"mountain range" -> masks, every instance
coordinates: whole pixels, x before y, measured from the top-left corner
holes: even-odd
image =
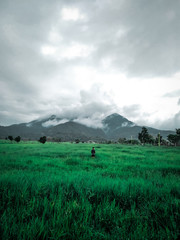
[[[38,140],[42,136],[46,136],[51,139],[55,140],[60,138],[63,141],[74,141],[76,138],[82,141],[95,140],[93,141],[113,140],[117,140],[121,138],[131,139],[129,138],[138,139],[138,133],[142,131],[142,126],[137,125],[126,118],[116,113],[110,115],[103,119],[101,123],[101,127],[94,126],[93,128],[80,123],[74,121],[74,119],[63,119],[54,115],[45,118],[32,121],[28,123],[15,124],[8,126],[0,126],[0,138],[3,139],[11,135],[12,137],[21,136],[22,139],[34,140]],[[159,132],[164,139],[170,134],[174,134],[174,131],[160,130],[152,128],[146,126],[150,135],[156,137]]]

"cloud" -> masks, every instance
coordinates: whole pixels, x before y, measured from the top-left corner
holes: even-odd
[[[79,0],[75,1],[57,0],[52,1],[46,0],[33,1],[4,0],[0,2],[0,23],[1,27],[0,44],[1,53],[0,58],[1,71],[0,82],[0,116],[2,125],[7,125],[13,123],[30,121],[46,114],[61,114],[66,118],[75,118],[88,123],[94,125],[98,118],[114,112],[118,112],[132,119],[139,120],[153,111],[145,114],[141,104],[144,99],[141,93],[146,92],[145,88],[149,89],[150,85],[146,86],[142,82],[147,83],[147,78],[154,83],[158,77],[171,76],[163,81],[165,86],[170,80],[173,87],[166,93],[160,91],[161,97],[178,97],[179,90],[175,91],[176,81],[170,78],[180,70],[180,44],[179,13],[180,1],[158,0],[147,1],[119,0],[89,1]],[[128,96],[129,92],[133,95],[132,99],[126,100],[123,96]],[[134,81],[135,76],[138,84],[126,84]],[[140,92],[139,96],[134,96],[136,91]],[[115,99],[114,93],[121,95]],[[126,78],[120,78],[124,74]],[[159,94],[158,89],[155,94]]]
[[[141,106],[138,104],[134,104],[132,105],[124,106],[122,110],[124,115],[130,118],[132,118],[136,117],[140,114],[141,110]]]
[[[167,97],[171,98],[178,97],[180,96],[180,89],[170,92],[167,93],[163,95],[163,97]]]
[[[158,121],[154,123],[156,124],[153,124],[157,127],[155,128],[159,128],[165,130],[174,130],[174,132],[176,128],[180,128],[180,111],[178,112],[173,116],[169,118],[166,121],[166,119],[162,121]]]
[[[132,76],[145,76],[170,75],[178,71],[180,59],[179,48],[180,32],[178,26],[179,19],[178,8],[180,5],[180,1],[173,1],[173,3],[167,0],[165,1],[149,1],[148,3],[142,0],[138,1],[138,3],[132,0],[124,1],[106,1],[106,4],[101,6],[96,3],[93,7],[97,9],[93,11],[90,7],[91,14],[89,11],[89,26],[87,34],[91,42],[95,42],[97,50],[94,59],[98,62],[108,57],[112,60],[112,65],[113,65]],[[95,31],[96,33],[95,37],[91,38]]]
[[[81,100],[69,106],[66,106],[60,109],[60,111],[56,114],[61,118],[67,118],[76,122],[87,125],[88,126],[96,128],[98,127],[102,127],[102,125],[101,120],[106,116],[117,111],[118,107],[111,101],[111,97],[107,94],[100,90],[100,86],[96,85],[94,85],[88,90],[82,90],[79,95]]]
[[[84,19],[85,16],[84,15],[80,13],[78,8],[63,8],[61,12],[62,16],[62,19],[68,21],[72,21],[70,20],[75,21],[82,19]]]
[[[54,120],[49,120],[43,123],[42,124],[43,128],[44,127],[56,126],[56,125],[65,123],[69,121],[68,119],[63,119],[59,120],[53,119]]]
[[[102,122],[100,121],[103,119],[89,118],[78,118],[73,121],[84,125],[85,125],[89,127],[96,128],[102,128],[103,126]]]

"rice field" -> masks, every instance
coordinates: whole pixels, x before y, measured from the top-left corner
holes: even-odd
[[[86,239],[111,240],[115,239],[122,240],[130,239],[134,240],[165,239],[180,239],[179,227],[180,217],[180,147],[164,147],[112,144],[93,144],[49,143],[29,142],[11,143],[7,141],[0,141],[0,235],[2,240],[31,240],[46,239],[57,240],[61,239],[70,240]],[[94,145],[96,152],[96,157],[92,159],[90,151]]]

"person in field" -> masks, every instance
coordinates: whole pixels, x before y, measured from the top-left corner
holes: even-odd
[[[94,146],[91,151],[91,156],[94,157],[95,157],[95,151]]]

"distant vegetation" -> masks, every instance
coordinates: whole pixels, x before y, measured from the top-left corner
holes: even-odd
[[[47,140],[46,136],[42,136],[44,137],[40,137],[39,142],[44,144]]]
[[[168,139],[172,144],[177,145],[180,141],[180,129],[176,129],[176,134],[170,134],[168,135]]]
[[[22,137],[18,136],[14,139],[17,143],[20,142],[21,138]]]
[[[14,139],[17,143],[20,142],[21,138],[22,137],[18,136],[14,138],[12,137],[14,136],[9,136],[6,138],[12,142]]]
[[[127,239],[140,240],[179,239],[180,205],[180,190],[179,186],[180,178],[180,148],[168,147],[157,147],[151,146],[112,144],[89,144],[51,143],[41,144],[37,142],[21,142],[17,145],[4,140],[0,142],[0,232],[1,240],[14,239],[34,240],[47,239],[81,240],[99,239],[103,240],[116,239],[123,240]],[[91,151],[93,145],[96,150],[96,157],[91,159]]]
[[[176,134],[170,134],[167,136],[167,140],[163,139],[163,137],[158,133],[156,138],[149,134],[148,130],[146,127],[142,127],[141,133],[140,131],[138,135],[138,140],[133,138],[129,139],[124,138],[120,138],[116,141],[110,140],[96,140],[97,143],[105,143],[109,144],[114,143],[128,144],[132,144],[135,145],[140,143],[142,144],[161,145],[176,145],[180,144],[180,129],[176,129]],[[60,138],[54,137],[50,137],[42,136],[44,137],[40,137],[38,141],[43,144],[47,141],[54,142],[60,142],[63,140]],[[13,136],[9,136],[5,139],[9,139],[12,142],[14,139],[16,142],[20,142],[21,138],[20,136],[13,138]],[[85,141],[81,139],[75,138],[74,141],[75,143],[86,142],[94,142],[94,141],[93,140],[89,140]]]
[[[13,136],[8,136],[8,139],[11,141],[13,141]]]
[[[159,133],[155,139],[154,140],[153,136],[148,133],[148,129],[146,127],[142,127],[142,131],[138,134],[138,138],[142,144],[149,143],[149,144],[158,145],[160,146],[161,144],[166,145],[168,145],[168,142],[166,140],[162,139],[162,137]],[[172,144],[177,145],[180,141],[180,129],[176,129],[176,134],[169,134],[167,137],[168,141]]]

